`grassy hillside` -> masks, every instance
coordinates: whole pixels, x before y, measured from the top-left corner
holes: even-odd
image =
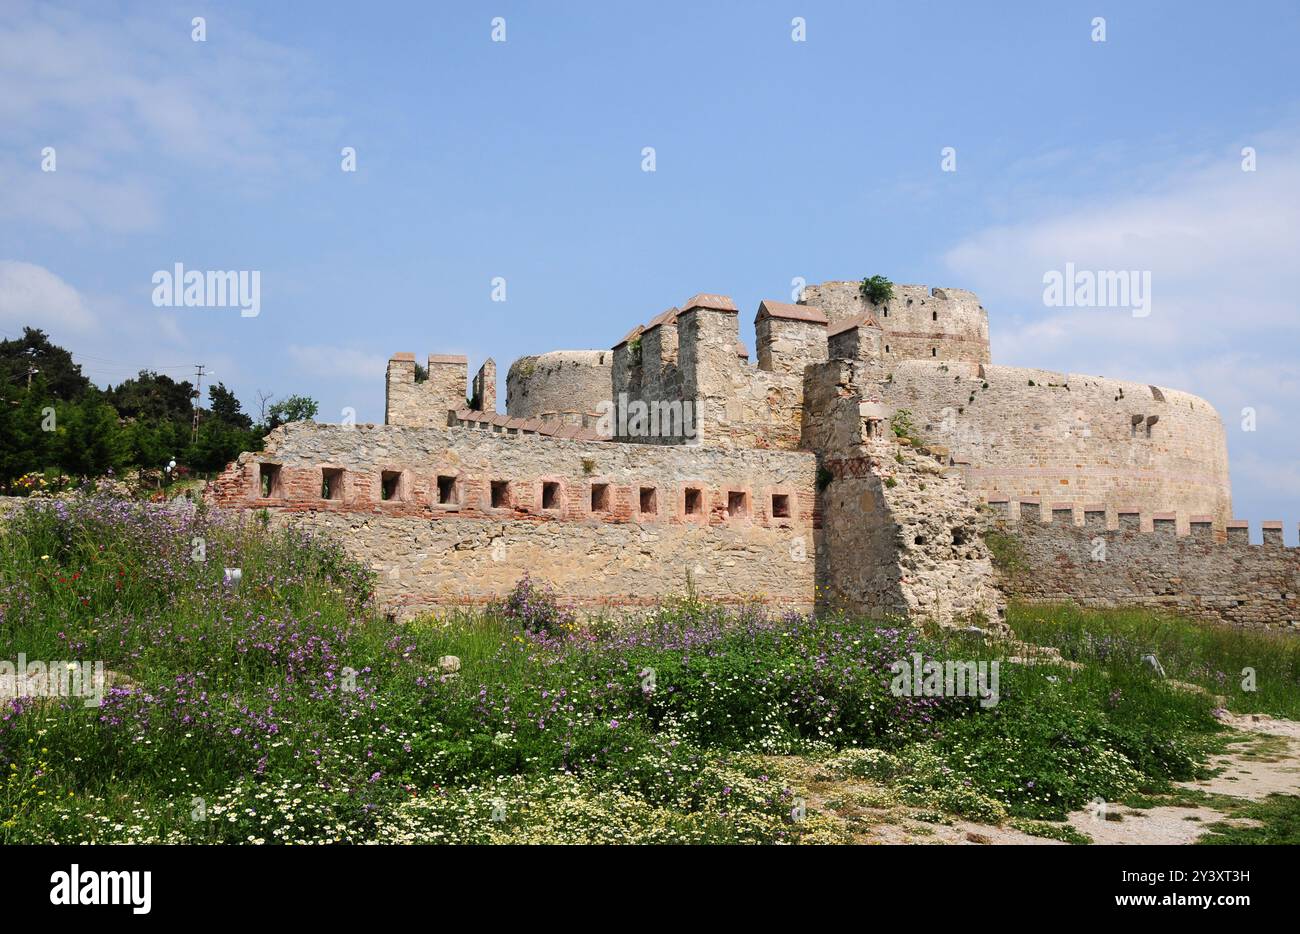
[[[539,585],[524,581],[510,601],[488,612],[394,625],[370,605],[370,576],[333,543],[239,519],[105,499],[78,499],[65,503],[33,502],[11,517],[0,536],[0,659],[99,659],[126,679],[93,708],[78,698],[24,698],[6,702],[0,722],[0,841],[802,842],[844,839],[834,815],[804,808],[799,764],[874,776],[910,805],[991,823],[1059,818],[1089,802],[1151,796],[1192,775],[1221,742],[1211,697],[1169,686],[1121,651],[1085,650],[1089,628],[1137,626],[1128,619],[1020,609],[1012,619],[1021,635],[1060,645],[1081,667],[1010,664],[1003,648],[976,637],[858,621],[727,611],[682,598],[625,625],[576,626]],[[972,697],[894,696],[889,665],[915,652],[930,660],[1001,661],[998,703],[985,707]],[[1196,680],[1197,664],[1220,667],[1263,652],[1242,642],[1222,648],[1184,636],[1197,650],[1160,655],[1170,673]],[[239,586],[224,581],[223,568],[242,569]]]
[[[1237,713],[1260,713],[1300,720],[1300,639],[1295,635],[1195,624],[1171,615],[1141,609],[1087,610],[1076,607],[1036,607],[1012,605],[1009,609],[1009,621],[1018,635],[1033,643],[1058,647],[1065,658],[1092,664],[1139,666],[1143,655],[1154,653],[1169,678],[1199,685],[1221,698],[1226,708]]]

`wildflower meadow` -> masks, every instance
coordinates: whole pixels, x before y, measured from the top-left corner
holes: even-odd
[[[684,595],[631,619],[578,620],[551,596],[544,582],[525,578],[499,606],[402,622],[391,621],[372,603],[372,572],[350,560],[340,545],[258,517],[92,496],[27,501],[0,522],[0,658],[102,661],[108,674],[98,705],[77,697],[9,696],[0,719],[0,838],[6,842],[437,843],[552,842],[795,843],[845,840],[847,830],[832,810],[807,807],[803,766],[887,781],[898,798],[943,814],[986,820],[1058,820],[1091,800],[1153,793],[1198,772],[1219,731],[1206,695],[1173,689],[1132,664],[1014,665],[1003,646],[977,635],[832,616],[771,615],[758,609],[721,609]],[[889,688],[895,659],[995,659],[1003,662],[999,702],[986,708],[974,697],[900,696]]]

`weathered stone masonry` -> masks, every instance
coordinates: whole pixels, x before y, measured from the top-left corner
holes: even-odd
[[[429,607],[479,603],[503,596],[525,571],[554,582],[566,601],[592,608],[639,606],[685,589],[688,571],[702,596],[733,603],[754,596],[781,608],[823,607],[952,623],[1002,618],[1006,592],[1029,599],[1166,605],[1234,624],[1295,628],[1295,553],[1248,547],[1235,539],[1224,429],[1213,407],[1193,395],[1152,385],[992,364],[986,311],[968,291],[899,284],[888,302],[871,303],[848,281],[809,285],[799,305],[764,300],[754,317],[755,362],[740,337],[739,310],[729,296],[701,292],[635,326],[610,350],[556,351],[519,359],[508,370],[506,415],[495,412],[496,365],[489,359],[468,388],[465,357],[433,354],[420,382],[413,353],[397,353],[388,364],[385,427],[288,426],[270,437],[265,453],[241,456],[209,494],[217,502],[340,531],[353,552],[383,572],[382,598],[404,615]],[[983,538],[980,502],[1086,502],[1074,511],[1095,526],[1099,510],[1112,518],[1112,554],[1131,555],[1130,566],[1080,564],[1073,526],[1021,522],[1027,577],[996,576]],[[636,411],[692,413],[689,431],[639,431]],[[633,420],[610,427],[597,413],[625,408]]]
[[[599,403],[609,398],[613,352],[608,350],[593,351],[556,351],[520,358],[511,365],[507,375],[507,414],[521,418],[553,418],[572,424],[589,427],[596,417]]]
[[[701,597],[727,603],[756,601],[803,612],[813,607],[816,523],[813,455],[801,452],[769,451],[726,452],[607,443],[459,428],[348,427],[295,423],[272,432],[262,453],[241,455],[214,485],[210,499],[227,508],[265,509],[278,521],[300,521],[338,534],[349,550],[379,571],[379,600],[402,618],[440,606],[477,605],[505,595],[525,572],[554,585],[561,600],[584,609],[642,606],[686,591],[688,574]]]
[[[872,617],[893,616],[946,623],[969,621],[998,625],[1005,609],[993,581],[990,556],[981,538],[977,501],[966,491],[961,474],[940,454],[914,449],[885,430],[887,411],[863,397],[871,393],[873,369],[851,359],[837,359],[807,368],[803,430],[805,445],[819,452],[825,487],[822,493],[823,540],[821,604]]]
[[[1033,499],[990,501],[993,528],[1012,535],[1014,560],[1020,568],[1000,571],[999,583],[1009,595],[1034,603],[1071,603],[1100,607],[1145,606],[1177,612],[1195,618],[1243,627],[1300,632],[1300,548],[1284,547],[1282,522],[1264,522],[1262,545],[1250,545],[1248,523],[1236,519],[1217,529],[1211,515],[1186,516],[1190,534],[1178,535],[1175,513],[1145,513],[1134,508],[1109,511],[1099,504],[1082,507],[1072,503],[1043,504]]]

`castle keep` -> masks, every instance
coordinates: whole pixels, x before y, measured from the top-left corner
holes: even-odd
[[[636,326],[608,350],[556,351],[518,359],[507,372],[505,414],[496,411],[496,364],[489,359],[470,381],[465,357],[432,354],[420,369],[413,354],[397,353],[388,364],[384,426],[286,425],[269,435],[264,452],[242,454],[213,486],[211,501],[331,529],[381,573],[380,598],[398,615],[500,599],[525,572],[552,583],[563,601],[595,611],[643,606],[692,586],[705,599],[805,611],[817,607],[939,621],[998,620],[1008,593],[1035,600],[1080,598],[1099,604],[1172,602],[1201,617],[1268,627],[1296,626],[1297,555],[1269,534],[1263,546],[1242,545],[1233,522],[1224,430],[1213,407],[1195,396],[1164,387],[992,364],[986,312],[972,292],[898,285],[887,302],[869,303],[853,281],[807,286],[798,304],[764,300],[755,311],[753,357],[740,335],[739,309],[727,295],[700,293]],[[1047,573],[1014,578],[994,570],[983,535],[999,523]],[[1117,543],[1103,562],[1091,558],[1098,536]],[[1208,553],[1222,574],[1188,573]],[[1132,559],[1146,568],[1129,574],[1114,563]],[[1177,570],[1180,585],[1162,579]]]

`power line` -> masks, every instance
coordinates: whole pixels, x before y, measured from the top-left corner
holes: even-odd
[[[159,365],[152,365],[140,366],[103,357],[75,352],[71,356],[84,360],[89,364],[112,367],[137,371],[148,370],[152,371],[184,369],[190,368],[191,364]]]
[[[199,420],[199,414],[202,397],[202,379],[204,375],[205,365],[201,364],[195,364],[196,372],[196,389],[194,393],[194,405],[192,431],[192,443],[197,442],[197,432]]]

